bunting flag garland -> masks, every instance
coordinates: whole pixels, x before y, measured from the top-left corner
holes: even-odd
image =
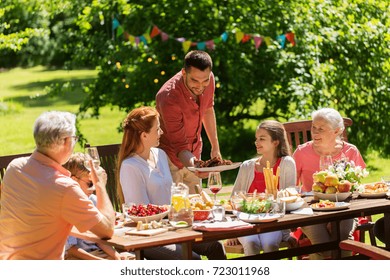
[[[147,32],[139,36],[134,36],[125,31],[116,18],[114,18],[112,22],[112,29],[114,34],[118,37],[124,34],[124,39],[137,46],[142,42],[144,45],[148,45],[154,38],[160,35],[162,42],[166,41],[171,38],[182,44],[183,50],[186,54],[191,47],[195,47],[200,50],[205,50],[206,48],[212,51],[217,43],[226,42],[229,36],[227,31],[223,32],[219,37],[209,40],[198,42],[194,42],[183,37],[175,38],[164,32],[155,25],[148,28]],[[264,37],[245,33],[239,30],[234,30],[236,43],[241,43],[245,44],[253,39],[256,53],[264,41],[268,48],[268,46],[272,45],[272,38],[268,36]],[[292,46],[296,45],[294,32],[288,32],[288,33],[279,35],[276,39],[281,48],[285,48],[287,40]],[[117,33],[114,33],[115,29]]]

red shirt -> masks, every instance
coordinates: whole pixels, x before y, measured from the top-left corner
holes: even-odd
[[[160,115],[160,123],[163,133],[160,139],[160,148],[166,152],[173,164],[180,168],[184,167],[177,155],[184,150],[189,150],[199,159],[201,158],[202,146],[202,141],[201,134],[203,117],[207,109],[213,107],[214,103],[214,95],[215,85],[214,76],[211,71],[210,82],[203,94],[199,96],[199,106],[189,91],[185,86],[183,79],[182,72],[180,71],[163,85],[156,96],[156,108]]]
[[[248,191],[248,193],[253,193],[255,189],[256,191],[257,189],[257,193],[264,193],[266,189],[264,174],[263,172],[258,171],[257,172],[255,168],[255,176]],[[281,158],[279,158],[273,167],[273,173],[275,176],[278,167],[279,167],[281,160]],[[279,188],[279,182],[277,188],[278,190]]]

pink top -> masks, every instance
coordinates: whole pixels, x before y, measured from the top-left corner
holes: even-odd
[[[36,151],[29,157],[17,158],[10,163],[5,174],[2,189],[0,219],[0,259],[26,259],[30,260],[37,259],[41,260],[50,259],[64,259],[64,246],[73,225],[81,232],[88,230],[100,222],[103,216],[83,192],[77,182],[70,178],[70,172],[48,157]]]
[[[301,145],[299,145],[293,155],[296,164],[297,172],[297,178],[298,184],[302,184],[302,192],[308,192],[312,191],[313,180],[312,175],[316,172],[320,170],[319,164],[320,160],[320,156],[313,150],[312,140]],[[341,153],[331,158],[335,161],[346,158],[350,161],[354,161],[355,165],[363,168],[367,167],[357,147],[352,144],[343,141],[343,147]]]
[[[201,96],[199,96],[199,106],[191,94],[185,86],[183,79],[182,72],[180,71],[163,85],[156,96],[156,108],[160,114],[160,123],[163,133],[160,139],[160,147],[166,152],[173,164],[180,168],[184,167],[177,155],[184,150],[190,150],[199,160],[202,152],[202,143],[201,134],[203,117],[207,109],[213,107],[214,103],[214,95],[215,85],[213,72],[211,73],[209,85]]]

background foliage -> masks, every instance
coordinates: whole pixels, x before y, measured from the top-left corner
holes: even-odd
[[[175,38],[184,37],[193,41],[202,41],[217,37],[225,31],[229,32],[228,40],[209,51],[214,61],[214,71],[218,85],[215,100],[220,141],[224,157],[239,161],[253,155],[254,126],[264,119],[270,118],[284,121],[309,117],[312,111],[321,107],[329,106],[339,110],[345,116],[351,117],[354,123],[349,132],[349,140],[358,146],[362,153],[372,148],[386,155],[390,154],[389,125],[390,83],[389,79],[390,57],[390,8],[387,0],[332,0],[280,1],[268,0],[258,1],[224,0],[220,1],[202,0],[153,1],[149,0],[129,1],[28,1],[4,0],[0,5],[1,30],[0,45],[0,67],[41,63],[64,66],[68,69],[79,67],[95,67],[98,71],[98,78],[83,87],[88,96],[80,108],[80,116],[99,116],[101,107],[108,105],[127,111],[142,104],[154,104],[155,94],[164,82],[181,68],[184,55],[181,44],[174,40],[162,41],[157,37],[147,45],[134,46],[122,36],[116,37],[112,29],[112,17],[116,17],[128,33],[138,36],[143,34],[154,24]],[[283,50],[275,40],[272,46],[266,46],[264,42],[257,53],[252,42],[236,43],[233,33],[238,30],[250,34],[255,33],[273,38],[290,31],[295,32],[297,45],[293,47],[288,43]],[[65,89],[60,85],[53,85],[53,94]],[[209,148],[206,141],[206,153]]]

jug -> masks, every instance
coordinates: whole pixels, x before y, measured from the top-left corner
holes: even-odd
[[[174,227],[188,227],[192,226],[193,220],[193,214],[188,194],[189,194],[189,188],[184,184],[180,183],[177,185],[174,183],[171,188],[171,204],[170,209],[168,215],[169,223]]]

